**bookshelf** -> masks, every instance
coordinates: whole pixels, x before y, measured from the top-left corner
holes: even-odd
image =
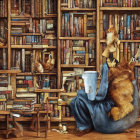
[[[130,61],[131,57],[134,57],[138,51],[140,47],[140,38],[139,33],[140,31],[139,26],[140,28],[139,19],[140,4],[138,0],[134,1],[130,0],[122,1],[124,0],[113,1],[108,2],[110,1],[99,0],[97,6],[98,4],[97,12],[98,16],[97,17],[99,22],[97,22],[97,26],[99,29],[99,37],[97,37],[97,42],[99,54],[101,54],[104,50],[106,46],[106,39],[105,41],[106,35],[106,30],[112,25],[114,26],[118,33],[118,37],[120,40],[119,57],[119,61],[121,62],[125,56],[126,61]],[[138,89],[140,89],[140,82],[138,76],[139,78],[140,73],[139,62],[139,57],[135,65],[135,74],[138,86]],[[96,69],[99,69],[101,64],[102,64],[106,61],[105,58],[100,55],[98,62],[99,62],[97,67],[99,67]]]
[[[120,17],[122,16],[131,22],[131,17],[134,17],[133,24],[136,19],[136,24],[133,28],[139,31],[139,15],[140,7],[139,3],[134,3],[131,8],[129,4],[126,7],[125,3],[120,5],[115,1],[109,1],[109,4],[105,4],[103,0],[49,0],[4,0],[0,1],[0,61],[2,62],[0,65],[0,74],[9,74],[11,78],[11,84],[14,92],[13,96],[15,104],[19,103],[22,104],[25,102],[31,107],[31,100],[35,101],[36,98],[40,103],[45,102],[47,97],[52,98],[50,108],[57,110],[53,115],[52,121],[74,121],[74,118],[71,116],[69,107],[67,103],[59,104],[56,98],[67,100],[65,99],[75,97],[78,89],[82,88],[81,84],[83,83],[81,76],[84,71],[97,70],[95,71],[100,72],[101,65],[106,61],[102,56],[102,53],[106,46],[106,35],[105,31],[110,25],[108,24],[114,24],[116,20],[119,25],[114,25],[118,30],[120,38]],[[140,44],[139,32],[134,32],[135,36],[130,32],[130,37],[128,37],[126,31],[126,36],[120,39],[121,44],[120,51],[123,47],[123,53],[119,56],[126,56],[128,60],[136,53]],[[16,120],[19,121],[31,121],[32,118],[28,117],[22,117]],[[139,62],[134,65],[136,65],[138,76],[140,75]],[[44,65],[49,62],[49,58],[53,59],[53,65]],[[127,27],[123,30],[130,27],[130,31],[132,30],[132,24]],[[43,121],[46,119],[42,118],[40,119]],[[68,112],[67,116],[64,112]],[[108,23],[105,27],[105,22]],[[1,30],[4,27],[4,31]],[[138,82],[140,88],[140,82]],[[128,18],[130,14],[130,19]],[[29,94],[24,94],[24,92]]]
[[[59,93],[59,98],[64,100],[64,102],[58,104],[61,106],[62,114],[62,122],[65,121],[74,121],[74,119],[72,115],[71,117],[70,108],[68,104],[67,106],[66,100],[75,96],[76,96],[76,92],[81,88],[80,84],[83,82],[81,77],[82,73],[86,70],[96,70],[97,66],[96,61],[97,63],[96,54],[97,49],[96,45],[97,33],[96,35],[97,30],[97,26],[96,25],[97,21],[96,19],[97,9],[97,5],[96,0],[83,1],[69,0],[58,0],[58,23],[60,23],[57,28],[58,48],[57,55],[58,53],[58,65],[57,63],[58,71],[58,87],[64,89],[64,93]]]

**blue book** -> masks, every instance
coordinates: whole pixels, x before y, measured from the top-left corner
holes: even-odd
[[[126,22],[127,26],[127,39],[131,39],[131,34],[129,33],[131,33],[130,29],[131,19],[131,15],[127,15],[127,24]]]
[[[87,52],[83,51],[76,51],[77,54],[85,54]]]

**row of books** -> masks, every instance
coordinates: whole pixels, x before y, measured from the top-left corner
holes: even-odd
[[[0,3],[0,17],[7,17],[7,9],[8,5],[7,4],[7,0],[1,0]]]
[[[23,72],[30,72],[34,73],[35,72],[39,72],[36,68],[36,64],[37,62],[41,64],[44,68],[44,72],[49,72],[45,70],[49,62],[49,57],[50,53],[52,57],[53,54],[53,60],[55,65],[56,63],[55,64],[56,59],[55,50],[43,51],[46,49],[40,50],[32,50],[34,51],[23,49],[12,49],[11,64],[11,69],[16,70],[21,70]],[[55,70],[55,66],[54,64],[54,68]],[[51,70],[53,70],[52,68]]]
[[[34,17],[41,17],[48,14],[52,14],[56,13],[57,9],[57,0],[24,0],[20,1],[12,0],[11,3],[11,14],[12,16],[16,16],[23,15],[27,17],[31,16]]]
[[[37,88],[44,89],[56,89],[57,81],[56,80],[56,76],[50,76],[46,75],[48,76],[44,75],[38,75],[40,76],[36,76],[36,84]]]
[[[96,0],[70,0],[69,3],[70,4],[69,7],[72,8],[96,8]],[[61,7],[66,7],[66,5],[68,8],[68,0],[64,0],[62,1],[61,2]],[[67,3],[67,5],[65,4]]]
[[[20,36],[11,36],[11,45],[33,45],[33,47],[37,48],[44,47],[40,45],[55,46],[57,45],[57,40],[53,39],[50,39],[42,38],[42,36],[37,36],[39,35],[33,36],[34,35],[27,36],[29,35],[25,36],[21,35],[23,36],[18,35]]]
[[[140,7],[140,0],[100,0],[100,6],[103,7]]]
[[[11,30],[11,34],[20,34],[25,32],[26,33],[42,33],[40,34],[44,33],[43,34],[51,33],[55,33],[55,32],[57,25],[56,19],[32,19],[22,18],[24,19],[20,18],[12,18],[11,21],[13,25],[16,25],[18,21],[18,24],[22,23],[21,24],[22,26],[16,28],[15,26],[12,26]],[[24,22],[24,27],[23,25]]]
[[[75,67],[74,71],[62,71],[63,80],[62,85],[62,90],[63,88],[66,92],[70,93],[71,92],[76,92],[80,89],[82,89],[81,84],[83,83],[82,74],[84,73],[84,69],[82,68],[78,68],[76,69]]]
[[[135,56],[139,50],[140,48],[140,43],[131,43],[125,42],[127,43],[120,43],[119,54],[119,59],[121,63],[124,59],[125,57],[125,61],[126,60],[130,62],[131,58],[134,57],[135,57]],[[103,51],[105,50],[106,46],[105,42],[102,47]],[[136,61],[139,61],[140,59],[139,57]],[[103,59],[103,63],[104,62],[107,60]]]
[[[36,0],[38,1],[33,0],[32,6],[32,10],[33,16],[38,17],[40,17],[44,15],[51,14],[56,14],[57,10],[57,0],[45,0],[43,4],[43,0]]]
[[[96,45],[94,40],[85,41],[83,40],[62,40],[61,43],[61,51],[62,49],[61,54],[62,52],[61,57],[61,63],[64,64],[77,64],[77,65],[79,64],[88,65],[86,66],[91,65],[95,65],[96,53],[95,55],[96,50],[96,46],[94,45]]]
[[[124,40],[128,39],[128,40],[132,39],[139,40],[140,38],[140,15],[136,14],[104,14],[103,17],[103,26],[101,25],[103,28],[102,30],[101,28],[102,35],[103,33],[103,38],[106,38],[106,31],[110,26],[114,26],[117,31],[119,35],[118,36],[120,40]]]
[[[91,15],[87,13],[86,14],[84,13],[75,13],[69,12],[71,13],[63,13],[62,16],[61,23],[62,21],[61,28],[61,36],[82,36],[95,37],[96,35],[96,14],[95,12],[91,13],[93,14]]]
[[[7,31],[7,20],[5,19],[0,19],[0,38],[5,39],[3,40],[7,41],[8,32]]]

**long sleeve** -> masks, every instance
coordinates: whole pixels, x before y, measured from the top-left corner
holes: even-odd
[[[104,63],[102,68],[101,75],[101,81],[99,89],[96,96],[95,100],[98,101],[104,100],[105,96],[106,98],[108,87],[108,71],[109,71],[107,63]]]

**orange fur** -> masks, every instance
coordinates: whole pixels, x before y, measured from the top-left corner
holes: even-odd
[[[109,114],[112,115],[113,119],[116,120],[122,119],[124,117],[128,114],[133,110],[133,105],[131,103],[133,100],[132,96],[134,91],[133,84],[132,85],[132,80],[134,80],[134,74],[133,70],[134,68],[134,64],[128,64],[130,63],[123,61],[121,64],[114,68],[110,68],[109,75],[109,95],[114,101],[116,106],[112,108]]]

